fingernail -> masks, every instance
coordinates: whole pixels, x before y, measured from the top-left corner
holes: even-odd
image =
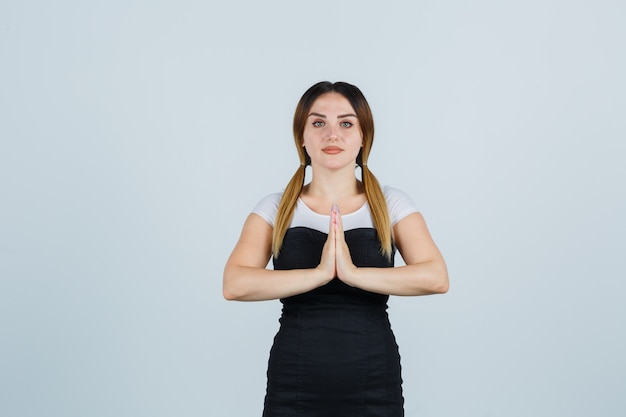
[[[331,211],[332,211],[338,214],[340,213],[338,205],[335,203],[333,203],[332,206]]]

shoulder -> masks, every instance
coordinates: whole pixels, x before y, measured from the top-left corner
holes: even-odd
[[[259,201],[253,209],[252,212],[258,215],[266,221],[269,225],[273,227],[276,216],[278,209],[279,204],[282,197],[282,192],[267,195]]]
[[[419,211],[418,207],[408,194],[396,188],[386,185],[381,188],[386,200],[392,227],[394,225],[408,215]]]

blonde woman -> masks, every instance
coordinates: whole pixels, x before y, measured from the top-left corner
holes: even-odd
[[[280,299],[283,304],[280,326],[270,353],[267,375],[268,381],[263,415],[267,417],[292,416],[404,416],[400,356],[386,313],[389,295],[415,296],[447,292],[449,283],[444,259],[432,239],[422,216],[413,202],[405,193],[391,187],[381,187],[367,165],[374,134],[373,118],[368,103],[359,89],[347,83],[319,82],[304,93],[296,108],[293,125],[294,137],[300,160],[300,166],[283,192],[270,195],[260,201],[246,220],[240,238],[227,262],[224,273],[223,291],[225,299],[246,301]],[[393,267],[396,247],[403,258],[405,266]],[[304,184],[306,167],[311,166],[311,182]],[[274,269],[265,269],[272,256]],[[361,180],[355,173],[355,166],[360,166]]]

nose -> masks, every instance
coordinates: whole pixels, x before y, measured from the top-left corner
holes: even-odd
[[[337,128],[334,126],[329,126],[328,131],[328,139],[333,140],[334,140],[338,139],[337,132]]]

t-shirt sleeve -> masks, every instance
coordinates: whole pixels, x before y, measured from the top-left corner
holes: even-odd
[[[419,209],[413,200],[404,192],[389,186],[384,186],[383,189],[388,208],[392,227],[401,220],[412,213],[419,212]]]
[[[274,227],[274,224],[278,209],[282,193],[275,193],[267,196],[260,200],[251,212],[258,215],[264,219],[270,226]]]

